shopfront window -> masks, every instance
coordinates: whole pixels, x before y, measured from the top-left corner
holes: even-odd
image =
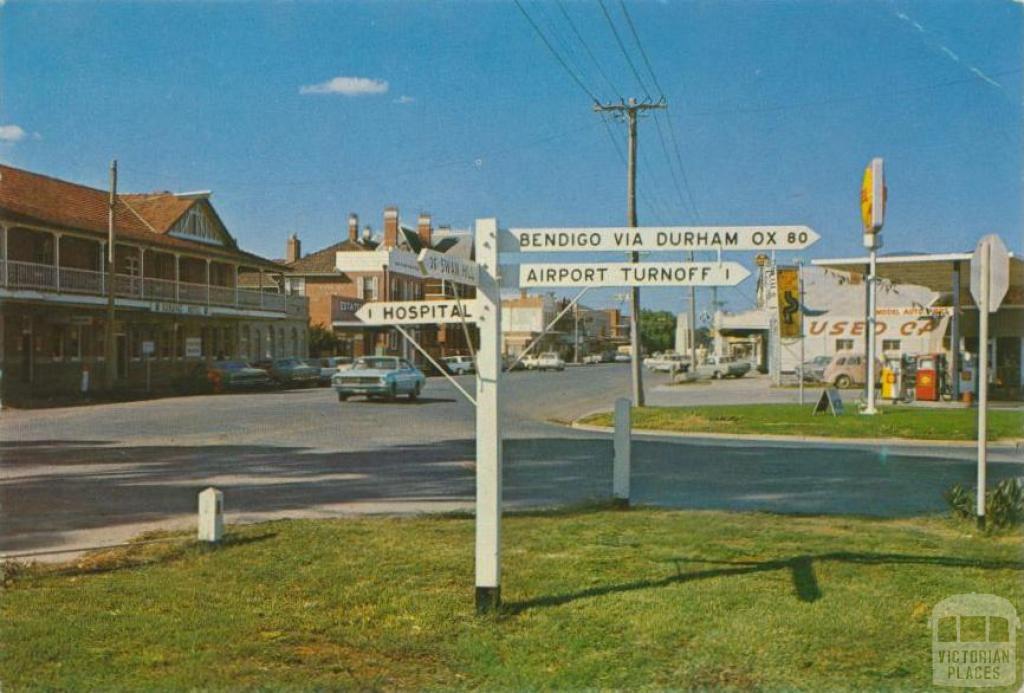
[[[50,357],[55,360],[60,360],[64,358],[65,336],[65,327],[61,325],[52,325],[50,332]]]

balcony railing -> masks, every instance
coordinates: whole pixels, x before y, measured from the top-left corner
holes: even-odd
[[[263,310],[301,317],[308,311],[308,298],[301,296],[292,296],[240,288],[184,282],[164,279],[117,274],[115,284],[116,294],[120,297],[189,304],[210,305],[251,310]],[[49,292],[99,296],[106,296],[106,278],[103,272],[16,261],[0,262],[0,288],[37,290]]]

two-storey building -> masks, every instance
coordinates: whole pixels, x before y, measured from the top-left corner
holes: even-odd
[[[109,192],[6,166],[0,166],[0,364],[4,396],[8,399],[93,392],[105,381],[105,367],[115,369],[115,387],[120,390],[163,390],[185,385],[213,359],[237,358],[251,360],[306,354],[308,305],[305,297],[285,295],[280,284],[285,267],[241,249],[212,206],[209,193],[120,194],[114,204],[115,235],[114,276],[106,276]],[[113,328],[115,363],[105,364],[108,290],[116,294]],[[253,291],[242,287],[244,277],[252,279]]]

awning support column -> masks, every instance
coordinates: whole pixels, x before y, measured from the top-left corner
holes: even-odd
[[[951,372],[952,383],[951,388],[953,401],[960,401],[960,376],[962,367],[959,344],[960,340],[960,319],[961,261],[954,261],[952,277],[952,310],[950,334]]]

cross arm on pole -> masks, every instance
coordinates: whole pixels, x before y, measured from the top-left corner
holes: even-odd
[[[401,333],[406,340],[410,343],[457,389],[475,406],[477,401],[453,378],[448,373],[404,328],[399,325],[393,325],[394,328]]]

